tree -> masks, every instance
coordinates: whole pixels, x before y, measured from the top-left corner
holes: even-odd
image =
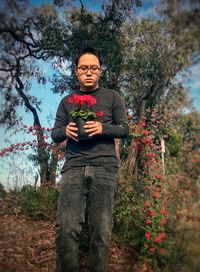
[[[30,10],[20,16],[26,5],[25,1],[12,3],[8,0],[7,2],[6,14],[2,14],[2,18],[0,31],[2,38],[1,46],[3,50],[1,66],[2,76],[0,82],[4,99],[1,122],[6,124],[10,127],[18,123],[16,111],[17,106],[23,105],[33,113],[35,126],[41,127],[38,115],[40,103],[37,98],[29,95],[29,85],[32,78],[37,77],[39,82],[46,83],[46,79],[37,66],[37,61],[41,60],[51,62],[59,68],[55,73],[52,82],[54,86],[53,92],[63,94],[67,88],[72,91],[78,87],[74,71],[74,61],[79,51],[84,47],[89,45],[99,49],[103,57],[103,68],[101,80],[101,85],[121,92],[125,97],[128,108],[133,111],[138,121],[148,108],[153,109],[155,105],[159,104],[159,113],[164,115],[170,111],[175,112],[178,105],[172,101],[179,102],[180,108],[188,102],[187,91],[182,85],[177,83],[174,79],[178,72],[188,67],[192,62],[199,51],[198,20],[198,7],[179,11],[180,1],[170,1],[160,7],[162,19],[158,20],[146,19],[136,20],[134,13],[134,8],[141,4],[140,1],[102,1],[101,11],[94,13],[86,9],[82,0],[78,9],[74,1],[54,1],[61,11],[63,16],[61,21],[56,6],[44,5],[37,9]],[[41,164],[41,169],[48,169],[49,154],[46,154],[44,168]],[[38,137],[38,141],[44,141],[41,128]],[[193,23],[186,24],[192,15],[195,19]],[[175,28],[177,22],[179,22],[179,33]],[[65,65],[65,71],[61,72],[63,61]],[[171,7],[172,2],[176,12],[174,13]],[[39,155],[45,154],[44,147]],[[66,75],[66,67],[71,74]],[[137,153],[134,149],[130,156]],[[187,40],[188,31],[191,37]],[[180,29],[184,26],[183,34]],[[44,173],[50,171],[44,170]]]
[[[39,68],[37,64],[37,60],[45,61],[56,56],[61,56],[60,43],[55,39],[60,39],[61,31],[59,31],[62,26],[58,19],[58,15],[53,7],[45,5],[38,10],[37,9],[29,10],[26,1],[17,2],[13,1],[6,1],[4,4],[5,14],[1,12],[0,32],[2,40],[1,45],[2,50],[0,67],[1,75],[0,79],[1,93],[4,103],[1,109],[1,117],[0,122],[7,125],[10,128],[18,124],[20,120],[17,115],[17,106],[25,106],[26,110],[30,111],[33,115],[33,126],[37,129],[38,153],[38,163],[40,167],[40,179],[42,184],[50,180],[53,183],[55,183],[55,175],[51,174],[55,172],[57,159],[54,153],[50,155],[47,150],[44,137],[43,129],[40,122],[38,113],[41,103],[36,96],[30,96],[28,92],[30,88],[30,82],[35,76],[39,82],[45,84],[46,80]],[[62,48],[62,53],[65,51]]]

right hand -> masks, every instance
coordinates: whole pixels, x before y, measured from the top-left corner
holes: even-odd
[[[78,129],[76,126],[76,124],[72,122],[70,122],[66,127],[66,133],[67,137],[71,138],[75,141],[78,141],[78,135],[79,134],[75,133]]]

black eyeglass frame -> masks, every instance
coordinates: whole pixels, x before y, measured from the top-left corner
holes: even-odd
[[[81,72],[83,74],[87,74],[90,69],[90,72],[93,74],[97,74],[99,70],[100,72],[101,69],[102,68],[96,65],[86,66],[88,65],[80,65],[82,66],[77,66],[76,69],[79,69],[80,72],[80,69],[85,68],[85,72],[83,69]],[[92,71],[92,69],[95,69],[95,71]]]

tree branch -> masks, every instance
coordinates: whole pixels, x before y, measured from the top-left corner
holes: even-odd
[[[24,85],[21,80],[20,77],[20,59],[18,58],[16,62],[16,73],[15,75],[18,86],[16,86],[16,89],[20,96],[23,100],[25,104],[26,107],[32,112],[34,119],[34,126],[38,126],[41,127],[41,126],[38,115],[36,110],[30,103],[28,98],[23,91],[24,87]]]

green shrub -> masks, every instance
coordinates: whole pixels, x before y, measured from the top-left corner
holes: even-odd
[[[57,201],[59,193],[57,189],[57,188],[48,187],[44,187],[35,189],[35,188],[29,185],[27,185],[22,187],[21,193],[22,197],[21,203],[21,209],[23,213],[33,218],[34,219],[52,219],[55,217]]]
[[[4,187],[2,183],[0,183],[0,198],[3,198],[6,194],[5,188]]]

